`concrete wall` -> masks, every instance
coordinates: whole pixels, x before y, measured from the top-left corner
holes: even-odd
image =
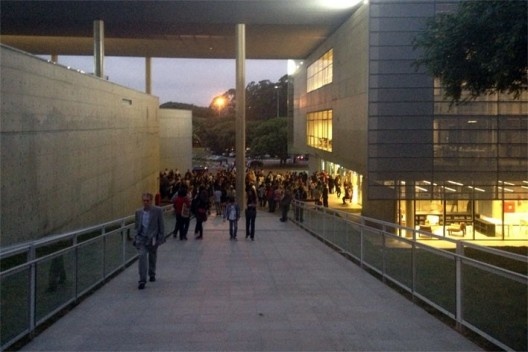
[[[192,169],[192,111],[188,110],[164,109],[159,109],[160,129],[160,164],[161,170],[168,169],[179,170],[182,174],[189,169]]]
[[[1,125],[0,129],[1,195],[1,246],[25,241],[130,215],[140,204],[140,194],[144,191],[157,192],[160,166],[158,98],[137,92],[92,76],[82,74],[1,45]]]

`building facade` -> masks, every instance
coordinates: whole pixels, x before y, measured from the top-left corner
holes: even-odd
[[[438,13],[455,10],[457,1],[439,1],[372,0],[361,4],[345,23],[303,61],[295,62],[297,70],[292,76],[294,83],[293,151],[311,154],[311,168],[339,176],[353,186],[353,200],[362,206],[363,215],[424,229],[441,235],[470,239],[528,239],[528,95],[525,91],[517,100],[511,96],[499,94],[487,96],[465,104],[454,106],[444,99],[441,84],[422,69],[417,70],[413,64],[420,52],[413,49],[413,40],[424,27],[426,20]]]

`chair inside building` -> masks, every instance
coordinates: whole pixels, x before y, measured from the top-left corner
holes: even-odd
[[[461,234],[463,237],[466,233],[466,224],[463,222],[459,223],[455,223],[448,226],[447,229],[449,236]]]

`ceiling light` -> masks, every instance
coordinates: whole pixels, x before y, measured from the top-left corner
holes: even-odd
[[[345,9],[350,8],[354,6],[363,1],[364,0],[319,0],[320,4],[325,7],[327,8],[336,9]]]

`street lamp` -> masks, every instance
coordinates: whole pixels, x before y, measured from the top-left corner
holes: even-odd
[[[221,112],[226,103],[226,101],[225,97],[221,96],[220,96],[216,98],[215,97],[214,104],[216,106],[218,114],[219,117]]]
[[[274,86],[274,87],[276,91],[276,116],[278,119],[279,115],[279,88],[281,88],[277,85]]]

